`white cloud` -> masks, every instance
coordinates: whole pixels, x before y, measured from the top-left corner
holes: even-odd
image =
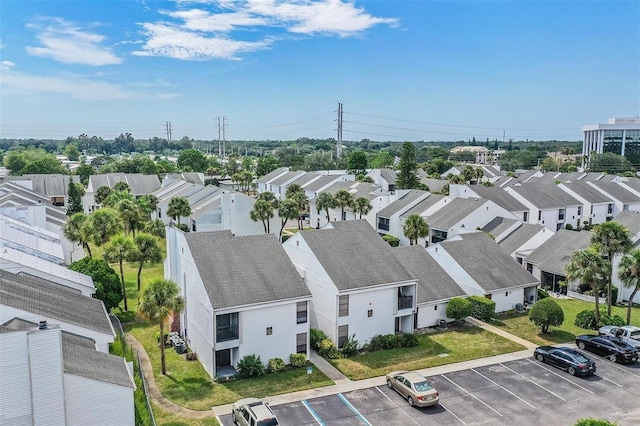
[[[0,70],[8,70],[14,67],[15,65],[16,64],[12,62],[7,60],[3,60],[5,61],[0,62]]]
[[[61,76],[45,76],[31,75],[3,68],[0,80],[0,86],[4,95],[36,95],[40,96],[53,94],[64,95],[74,99],[94,101],[113,100],[157,100],[174,98],[179,95],[164,90],[156,92],[158,85],[148,84],[144,85],[132,83],[126,86],[93,79],[82,76],[69,75]],[[151,90],[144,90],[147,86],[151,86]]]
[[[35,47],[31,46],[26,47],[27,53],[34,56],[47,57],[63,63],[83,64],[95,66],[112,65],[122,63],[122,59],[113,54],[110,48],[103,46],[104,36],[67,22],[61,18],[44,18],[35,23],[27,25],[38,32],[37,38],[41,42],[42,46]]]
[[[308,35],[319,35],[345,37],[356,36],[377,25],[399,26],[397,18],[382,18],[373,16],[361,8],[356,7],[354,1],[344,0],[177,0],[177,10],[171,11],[163,10],[159,12],[174,21],[169,22],[141,23],[144,35],[148,38],[141,51],[133,53],[137,55],[164,56],[181,59],[203,59],[212,58],[237,59],[237,53],[259,50],[269,48],[277,38],[272,35],[268,36],[263,34],[286,33]],[[239,40],[239,31],[243,31],[243,40],[249,35],[258,41]],[[189,8],[189,4],[199,6]]]

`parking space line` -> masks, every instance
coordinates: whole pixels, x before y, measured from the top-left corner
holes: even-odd
[[[322,426],[326,426],[325,424],[317,414],[306,400],[303,400],[302,403],[307,409],[316,421],[316,422]]]
[[[349,402],[341,393],[338,393],[337,395],[347,407],[353,411],[361,422],[368,426],[372,426],[370,422]]]
[[[502,414],[477,397],[473,394],[469,392],[465,389],[463,388],[452,380],[442,374],[441,375],[441,376],[466,393],[475,399],[500,416],[503,417],[503,414]]]
[[[448,412],[454,417],[458,420],[464,425],[467,426],[467,424],[454,413],[443,405],[441,401],[439,401],[439,405]]]
[[[400,408],[400,406],[387,395],[378,387],[376,386],[375,388],[384,396],[390,401],[397,407]],[[419,423],[414,420],[411,416],[403,410],[401,409],[400,411],[408,417],[414,424],[419,425]]]
[[[635,376],[640,377],[640,375],[634,373],[623,368],[612,362],[609,362],[608,365],[619,370],[624,372]],[[584,354],[582,355],[589,356],[595,356],[599,358],[600,359],[609,361],[608,360],[608,358],[597,354],[589,353],[584,352],[579,349],[577,350]]]
[[[586,388],[581,386],[574,382],[562,376],[551,370],[545,366],[540,362],[534,362],[533,360],[527,359],[529,362],[543,369],[572,384],[575,386],[580,388],[593,395],[595,395],[595,393]]]
[[[521,377],[535,385],[548,392],[549,393],[565,402],[566,402],[566,399],[560,396],[536,382],[530,379],[506,366],[501,363],[499,365],[508,370]]]
[[[472,371],[479,375],[490,382],[499,387],[510,394],[518,399],[531,407],[531,408],[536,409],[536,407],[522,398],[512,392],[501,385],[490,379],[484,375],[480,373],[473,368],[471,368],[471,372]]]

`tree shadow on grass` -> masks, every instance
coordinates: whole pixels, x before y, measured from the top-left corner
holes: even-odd
[[[352,361],[372,369],[387,367],[407,362],[411,362],[425,358],[435,356],[439,354],[449,352],[445,346],[434,340],[429,336],[421,336],[419,345],[415,347],[380,350],[372,352],[368,352],[361,355],[357,355],[350,358]]]
[[[544,334],[538,331],[538,337],[551,341],[555,343],[564,343],[571,342],[575,341],[576,336],[572,333],[562,330],[552,330]]]

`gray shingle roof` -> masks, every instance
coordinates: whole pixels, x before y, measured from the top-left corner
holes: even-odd
[[[267,183],[272,180],[281,175],[284,173],[288,172],[289,169],[285,167],[281,167],[283,168],[278,168],[267,174],[257,179],[258,184],[259,183]]]
[[[590,182],[589,184],[599,188],[619,201],[623,203],[636,203],[640,201],[638,196],[617,183],[616,182],[598,181]]]
[[[565,268],[568,263],[570,257],[574,251],[585,249],[591,245],[591,237],[592,233],[588,231],[573,231],[561,229],[528,256],[526,258],[526,262],[538,265],[541,270],[559,275],[566,275]]]
[[[384,179],[389,183],[391,184],[395,184],[396,178],[396,172],[393,170],[384,168],[380,170],[380,176]]]
[[[482,228],[482,231],[492,234],[495,237],[497,237],[510,228],[519,220],[500,217],[496,217],[490,222]]]
[[[552,182],[548,182],[544,181],[540,182],[536,182],[510,186],[510,188],[530,202],[539,209],[556,209],[565,208],[568,206],[578,206],[582,204],[579,201],[558,187]]]
[[[114,334],[102,301],[90,297],[84,296],[77,291],[66,287],[34,276],[23,274],[15,274],[0,270],[0,304],[5,305],[51,318],[110,335]]]
[[[539,282],[514,259],[502,250],[492,239],[482,232],[473,232],[464,234],[460,234],[461,240],[447,240],[440,243],[441,247],[486,291],[491,292],[514,287],[529,285],[535,285]]]
[[[390,247],[365,220],[331,222],[334,229],[325,229],[306,231],[301,231],[301,235],[333,282],[340,291],[362,288],[383,284],[409,281],[414,279],[393,254]]]
[[[63,333],[62,345],[63,353],[63,364],[65,373],[80,376],[129,388],[134,389],[134,385],[131,378],[124,358],[102,352],[75,344],[73,340],[66,338]]]
[[[432,194],[424,200],[420,201],[420,202],[410,209],[401,214],[400,217],[403,218],[410,216],[412,214],[421,214],[434,205],[439,201],[446,197],[445,195],[437,194]]]
[[[33,191],[50,197],[53,196],[66,196],[70,179],[79,184],[79,176],[73,176],[58,174],[25,174],[17,179],[32,181]]]
[[[604,203],[612,203],[613,201],[611,198],[599,191],[595,188],[586,182],[580,181],[571,181],[563,183],[566,188],[575,193],[579,196],[583,198],[588,202],[593,204]]]
[[[434,259],[430,255],[422,246],[416,245],[412,246],[399,247],[391,250],[399,261],[412,275],[418,279],[417,298],[417,304],[427,303],[467,295],[458,285]]]
[[[305,174],[305,172],[303,171],[289,171],[277,177],[270,182],[269,183],[270,185],[279,186],[293,179],[298,178]]]
[[[275,235],[267,234],[248,236],[233,236],[230,231],[207,232],[187,233],[185,237],[204,285],[214,309],[220,309],[311,296],[309,291]]]
[[[449,183],[447,180],[436,179],[432,178],[425,177],[421,178],[420,177],[420,182],[426,185],[429,189],[429,191],[434,192],[440,192],[445,185]]]
[[[404,195],[391,203],[379,211],[376,216],[380,217],[389,218],[398,212],[402,210],[415,203],[421,197],[429,194],[425,191],[419,190],[411,190]]]
[[[426,218],[426,220],[430,227],[446,230],[452,227],[467,217],[487,202],[487,200],[479,198],[455,198],[445,204],[438,210]]]
[[[293,184],[297,184],[304,188],[307,184],[315,179],[319,178],[321,175],[311,172],[307,172],[307,173],[303,175],[299,178],[292,182]]]
[[[634,178],[629,178],[623,181],[622,182],[622,183],[628,186],[636,191],[640,191],[640,179]]]
[[[316,192],[322,188],[341,178],[341,175],[322,175],[321,177],[305,186],[305,191],[311,191]]]
[[[531,239],[539,232],[546,229],[546,232],[552,233],[551,230],[541,225],[537,225],[524,223],[523,224],[507,236],[498,242],[499,247],[504,250],[507,254],[511,254]]]
[[[503,189],[498,187],[486,187],[482,185],[473,185],[468,187],[480,197],[486,199],[491,200],[499,206],[510,212],[521,212],[530,210],[527,207]]]
[[[11,331],[26,331],[38,329],[39,325],[37,323],[28,321],[17,317],[8,321],[0,326],[0,332]],[[68,343],[95,350],[96,343],[93,339],[68,332],[63,330],[62,333],[63,340],[67,341]]]
[[[630,211],[626,210],[619,213],[613,220],[619,223],[629,230],[630,236],[640,233],[640,212]]]

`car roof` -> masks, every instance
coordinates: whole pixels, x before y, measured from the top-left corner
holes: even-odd
[[[426,381],[426,378],[420,374],[416,372],[407,372],[400,375],[404,376],[407,379],[414,383],[419,382]]]

